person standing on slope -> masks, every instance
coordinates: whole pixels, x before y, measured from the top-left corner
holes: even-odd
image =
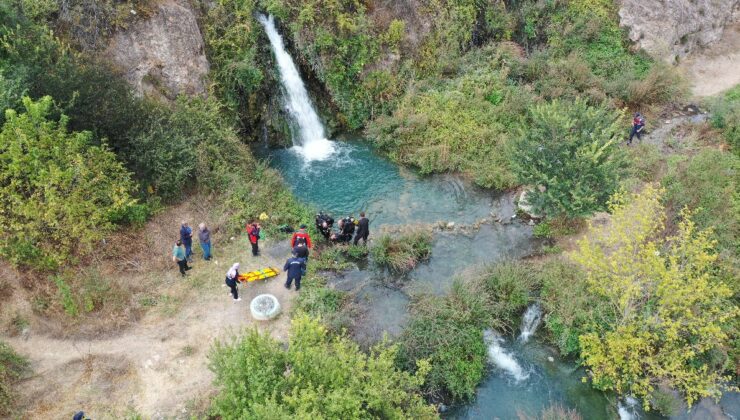
[[[231,289],[231,294],[235,303],[242,300],[238,297],[238,293],[237,286],[239,273],[238,270],[241,264],[237,263],[234,263],[227,273],[225,281],[226,285]]]
[[[290,289],[292,282],[295,281],[295,290],[298,291],[300,290],[302,276],[306,269],[306,264],[305,259],[296,257],[290,257],[286,262],[284,266],[284,270],[287,274],[287,277],[285,285],[286,289]]]
[[[253,256],[259,256],[259,249],[258,242],[260,238],[260,234],[261,228],[260,224],[255,221],[254,220],[251,224],[247,225],[246,229],[248,234],[249,240],[251,244],[252,248],[252,252]]]
[[[627,143],[630,146],[633,138],[636,134],[638,140],[641,140],[641,133],[645,126],[645,120],[643,116],[638,112],[634,114],[632,129]]]
[[[307,226],[304,224],[302,224],[299,231],[293,234],[291,241],[291,248],[295,248],[299,243],[305,244],[308,248],[312,248],[311,239],[309,235],[306,231]]]
[[[363,245],[367,245],[367,239],[369,235],[369,219],[365,217],[365,212],[360,212],[360,218],[358,222],[358,228],[355,234],[354,241],[354,245],[357,245],[359,240],[362,239],[363,241]]]
[[[205,223],[200,223],[199,228],[198,237],[200,242],[201,248],[203,251],[203,259],[207,261],[211,260],[211,245],[210,232]]]
[[[188,262],[192,262],[192,239],[193,233],[191,228],[186,221],[182,221],[181,225],[180,234],[180,239],[185,248],[185,256]]]

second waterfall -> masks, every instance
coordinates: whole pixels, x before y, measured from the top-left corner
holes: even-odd
[[[291,57],[285,49],[283,41],[275,26],[274,18],[270,16],[259,15],[258,19],[264,27],[272,48],[278,65],[281,81],[286,93],[286,106],[291,117],[298,126],[298,136],[293,138],[294,148],[304,157],[305,161],[323,160],[331,156],[334,151],[334,143],[327,139],[324,128],[316,112],[296,66]]]

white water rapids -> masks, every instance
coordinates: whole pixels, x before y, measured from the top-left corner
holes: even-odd
[[[488,329],[484,333],[484,339],[488,347],[488,354],[491,362],[511,376],[517,381],[521,381],[526,379],[529,377],[529,373],[524,371],[522,367],[513,356],[502,347],[504,339]]]
[[[535,304],[528,307],[522,319],[521,330],[519,340],[526,343],[529,339],[536,331],[541,321],[542,315],[539,305]]]
[[[276,59],[282,84],[285,89],[286,97],[286,106],[290,115],[299,128],[299,139],[293,138],[294,149],[302,155],[305,161],[324,160],[331,156],[335,151],[334,143],[327,139],[324,128],[311,102],[310,98],[296,66],[289,54],[285,49],[282,37],[277,30],[272,16],[259,15],[258,19],[264,27]]]

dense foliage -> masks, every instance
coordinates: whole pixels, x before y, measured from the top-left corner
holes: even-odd
[[[535,213],[551,217],[564,216],[573,218],[587,216],[596,211],[605,209],[606,202],[618,186],[618,176],[621,163],[617,152],[619,125],[618,121],[619,115],[601,108],[591,107],[582,100],[577,100],[572,103],[557,101],[530,109],[527,123],[516,143],[513,166],[520,182],[534,187],[527,195],[527,202],[532,206]]]
[[[728,339],[726,329],[740,314],[738,308],[730,300],[732,290],[716,277],[714,244],[708,231],[698,231],[688,212],[684,210],[675,235],[661,236],[664,226],[664,209],[660,202],[661,191],[649,185],[629,202],[612,204],[612,219],[609,225],[598,228],[581,240],[572,258],[586,271],[588,292],[598,300],[605,300],[611,313],[606,323],[592,326],[592,330],[580,336],[581,355],[597,388],[643,397],[646,408],[652,404],[650,397],[660,383],[684,394],[689,405],[703,397],[718,397],[727,378],[721,376]]]
[[[466,281],[456,280],[447,296],[427,295],[417,296],[410,307],[411,318],[400,340],[399,364],[406,369],[414,369],[414,363],[419,360],[429,360],[431,367],[424,389],[429,398],[437,401],[458,402],[471,399],[475,394],[475,389],[486,373],[487,361],[487,349],[483,337],[483,330],[493,328],[502,331],[513,330],[520,315],[531,301],[541,281],[541,275],[538,267],[523,263],[505,262],[484,268],[475,273],[475,278]]]
[[[63,116],[59,122],[47,119],[53,102],[49,96],[36,102],[24,97],[25,113],[19,114],[12,110],[7,110],[0,138],[0,253],[15,263],[40,268],[53,268],[67,261],[75,252],[89,249],[113,229],[115,223],[131,211],[135,204],[131,194],[134,185],[125,169],[105,146],[94,146],[90,132],[68,132],[67,118]]]
[[[216,343],[210,355],[210,367],[216,375],[215,381],[220,390],[212,406],[212,415],[228,419],[245,418],[407,418],[421,419],[437,417],[434,408],[426,404],[417,393],[428,370],[428,363],[419,362],[417,373],[413,375],[400,371],[393,366],[397,350],[395,346],[377,345],[366,355],[347,337],[330,337],[324,325],[303,315],[293,320],[287,350],[271,338],[254,330],[230,343]]]
[[[711,121],[713,126],[721,130],[727,142],[732,150],[736,155],[740,155],[740,85],[737,85],[725,93],[715,100],[712,107],[712,116]]]

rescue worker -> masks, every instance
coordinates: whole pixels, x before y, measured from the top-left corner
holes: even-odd
[[[237,263],[234,263],[231,268],[227,272],[225,281],[226,285],[230,288],[231,294],[234,302],[242,301],[240,297],[239,299],[237,287],[239,273],[238,270],[241,264]]]
[[[255,221],[254,220],[251,224],[247,225],[246,229],[248,234],[249,240],[251,244],[253,256],[259,256],[259,249],[258,242],[260,238],[260,234],[261,228],[260,224]]]
[[[300,258],[302,258],[307,261],[308,260],[309,252],[308,247],[305,245],[307,244],[299,243],[293,248],[292,252],[293,256]]]
[[[193,233],[191,228],[186,221],[182,221],[181,225],[180,234],[180,239],[185,248],[185,256],[188,262],[192,262],[192,235]]]
[[[333,226],[334,220],[330,215],[321,212],[316,215],[315,225],[317,229],[327,240],[330,239],[331,234],[331,230]]]
[[[363,241],[363,245],[367,245],[367,239],[369,235],[369,219],[365,217],[365,212],[361,212],[359,221],[357,231],[354,238],[354,245],[357,245],[359,240],[362,239]]]
[[[298,243],[304,243],[308,248],[312,247],[311,239],[309,235],[306,231],[307,226],[301,223],[299,231],[293,234],[291,241],[291,248],[295,248]]]
[[[287,279],[285,285],[286,289],[290,289],[292,282],[295,281],[295,290],[298,291],[300,290],[300,285],[302,276],[306,269],[306,263],[305,259],[296,257],[292,257],[287,260],[284,266],[284,270],[287,274]]]
[[[636,135],[639,141],[641,138],[641,132],[645,126],[645,120],[641,114],[638,112],[634,114],[633,123],[632,129],[627,144],[631,145],[633,137]]]

